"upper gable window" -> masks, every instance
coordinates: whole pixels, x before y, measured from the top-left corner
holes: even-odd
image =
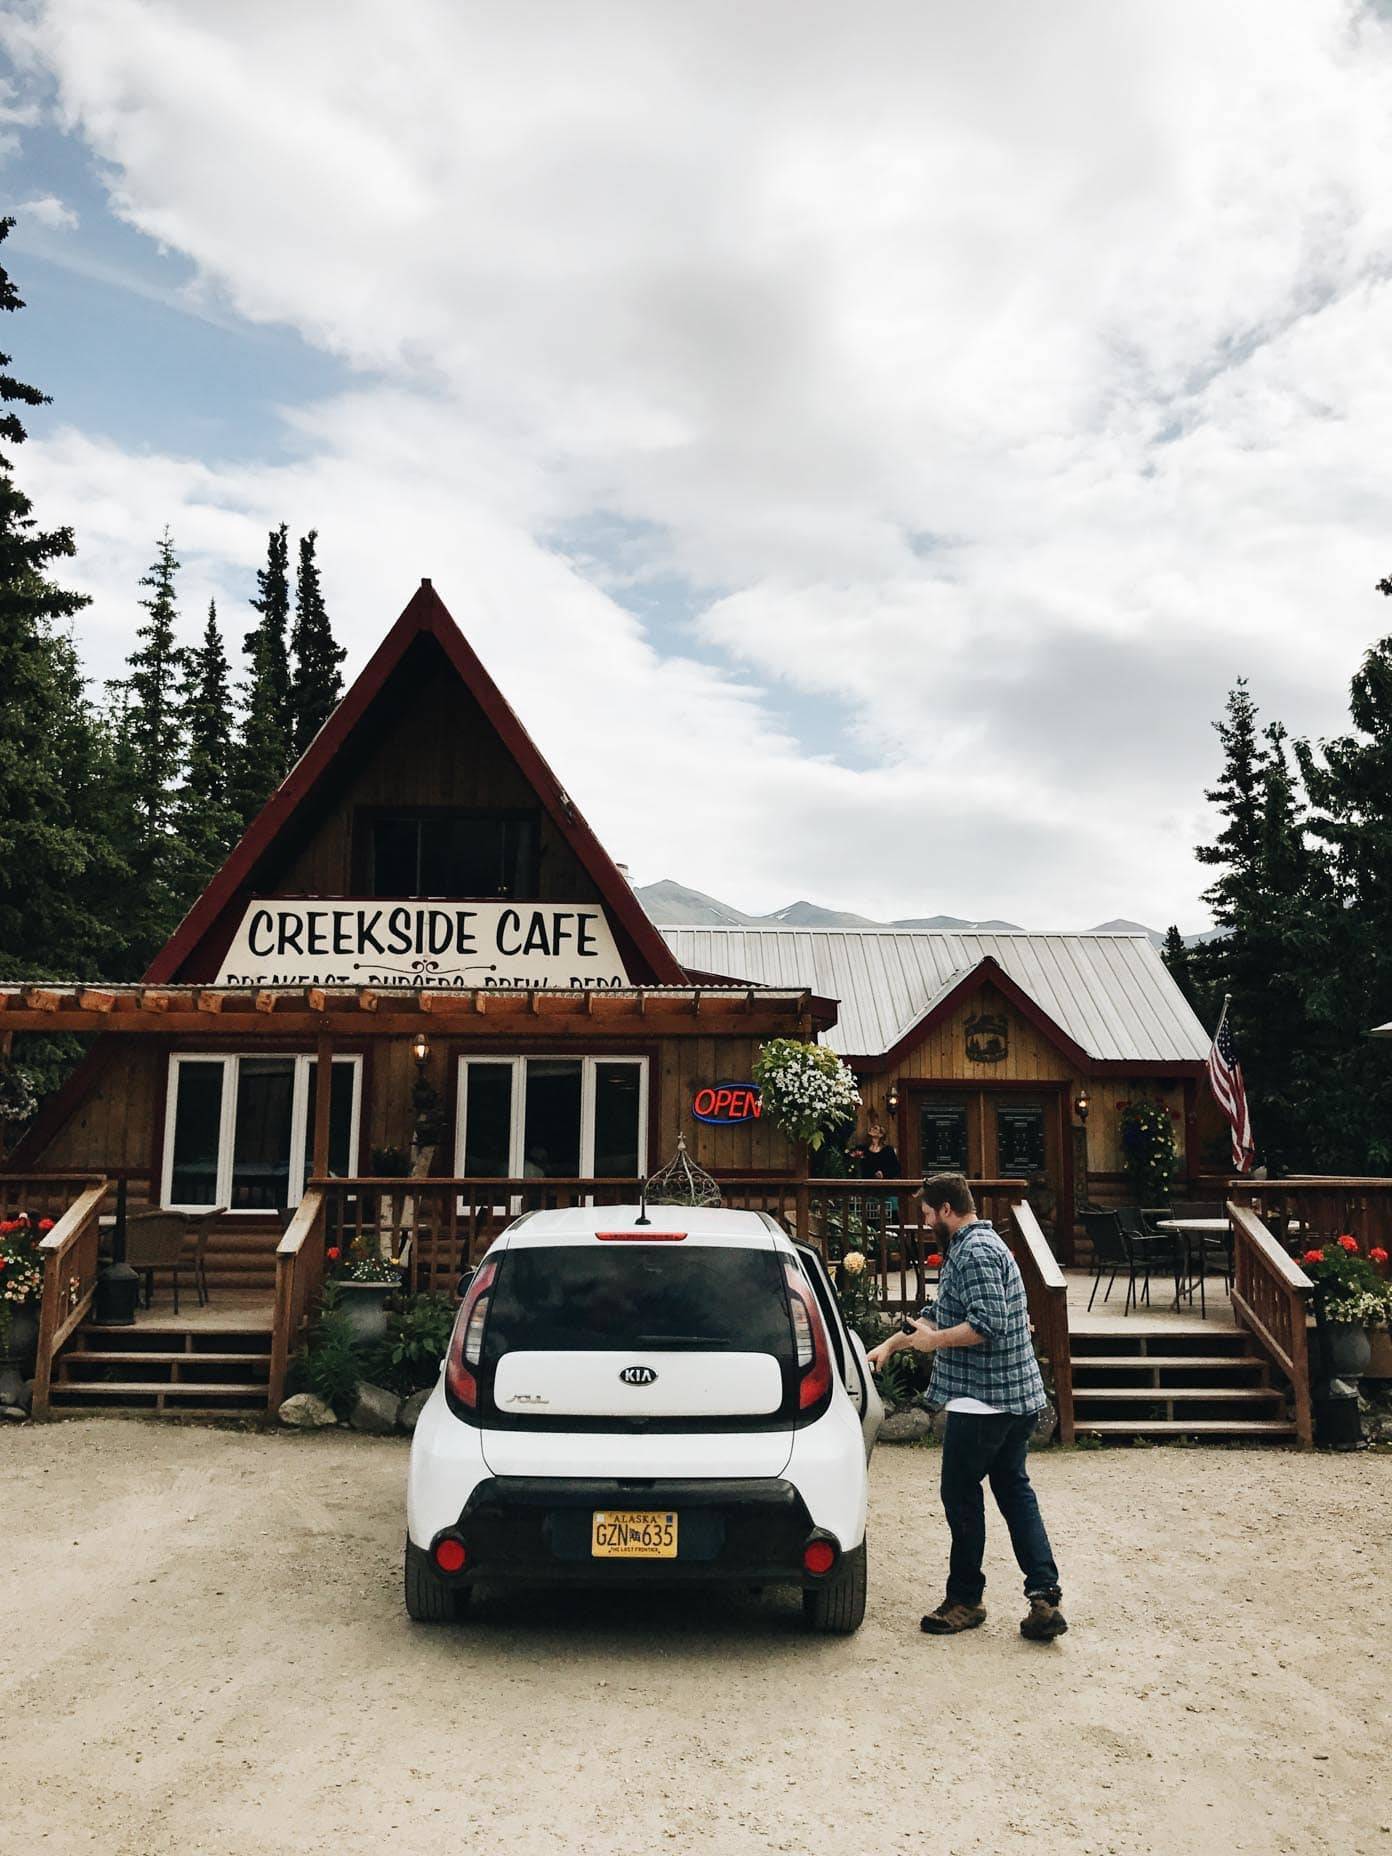
[[[375,809],[360,813],[357,833],[360,886],[373,897],[533,898],[537,890],[539,824],[535,812],[433,808]]]

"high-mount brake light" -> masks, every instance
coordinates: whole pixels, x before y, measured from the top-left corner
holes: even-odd
[[[632,1242],[652,1243],[657,1242],[683,1242],[688,1234],[684,1231],[663,1231],[645,1227],[614,1230],[597,1230],[595,1236],[599,1241]]]
[[[795,1263],[788,1258],[785,1268],[797,1368],[799,1373],[798,1406],[800,1412],[812,1411],[826,1400],[831,1390],[832,1370],[830,1349],[825,1327],[810,1286]]]
[[[447,1392],[456,1403],[469,1409],[476,1409],[478,1400],[477,1378],[473,1370],[480,1362],[490,1292],[497,1273],[497,1261],[486,1261],[474,1275],[456,1321],[446,1359],[445,1379]]]

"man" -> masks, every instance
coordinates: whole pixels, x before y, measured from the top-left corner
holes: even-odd
[[[1049,1641],[1066,1631],[1055,1562],[1026,1466],[1029,1439],[1046,1396],[1032,1344],[1025,1288],[1016,1261],[989,1221],[979,1219],[966,1179],[958,1173],[925,1178],[919,1197],[930,1232],[946,1254],[933,1321],[920,1319],[873,1350],[868,1359],[876,1372],[891,1355],[906,1348],[935,1355],[928,1401],[947,1410],[941,1465],[941,1496],[952,1538],[945,1602],[921,1620],[922,1631],[942,1636],[983,1624],[985,1519],[982,1483],[986,1478],[1009,1530],[1030,1608],[1019,1629],[1028,1640]]]

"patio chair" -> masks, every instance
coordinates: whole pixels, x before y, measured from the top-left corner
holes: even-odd
[[[206,1248],[211,1221],[221,1215],[221,1208],[192,1218],[181,1212],[154,1210],[135,1214],[127,1220],[126,1237],[127,1263],[145,1279],[144,1307],[151,1308],[156,1271],[168,1271],[171,1277],[174,1314],[180,1313],[180,1277],[185,1270],[191,1274],[200,1306],[207,1303]]]
[[[1128,1277],[1127,1306],[1128,1311],[1134,1284],[1132,1268],[1120,1222],[1115,1212],[1098,1209],[1079,1211],[1078,1216],[1088,1237],[1092,1253],[1093,1282],[1087,1306],[1090,1312],[1103,1275],[1109,1276],[1104,1294],[1104,1303],[1108,1300],[1118,1273],[1125,1271]]]
[[[1173,1232],[1157,1230],[1150,1225],[1143,1209],[1126,1205],[1118,1209],[1117,1216],[1122,1228],[1123,1237],[1135,1270],[1143,1279],[1144,1299],[1148,1305],[1150,1298],[1149,1287],[1152,1274],[1161,1272],[1173,1281],[1178,1296],[1181,1248]]]

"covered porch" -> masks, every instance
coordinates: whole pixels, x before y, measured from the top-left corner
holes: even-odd
[[[128,1327],[114,1330],[92,1319],[104,1232],[114,1234],[124,1183],[102,1177],[0,1175],[0,1199],[9,1217],[20,1209],[54,1218],[40,1245],[44,1271],[34,1410],[41,1417],[79,1402],[70,1389],[108,1378],[107,1404],[119,1404],[122,1382],[141,1387],[136,1407],[170,1413],[197,1409],[275,1411],[284,1395],[290,1364],[331,1269],[328,1253],[364,1240],[398,1259],[408,1288],[455,1294],[459,1277],[511,1218],[527,1210],[570,1204],[632,1202],[639,1186],[629,1179],[313,1177],[276,1248],[273,1287],[213,1293],[206,1308],[187,1301],[176,1317],[166,1295]],[[1047,1364],[1063,1442],[1077,1435],[1312,1438],[1306,1337],[1310,1283],[1252,1208],[1229,1199],[1235,1272],[1231,1295],[1217,1276],[1207,1278],[1205,1312],[1192,1299],[1175,1306],[1156,1282],[1150,1304],[1124,1312],[1117,1290],[1088,1309],[1091,1273],[1062,1268],[1018,1180],[973,1181],[979,1206],[1008,1240],[1024,1275],[1039,1352]],[[934,1252],[918,1222],[913,1183],[744,1177],[718,1181],[724,1204],[763,1212],[822,1251],[835,1270],[853,1248],[865,1255],[887,1311],[914,1311],[934,1293]],[[1328,1211],[1326,1183],[1283,1183],[1280,1205],[1309,1232]],[[1392,1209],[1392,1181],[1363,1181],[1357,1187],[1376,1239]]]

